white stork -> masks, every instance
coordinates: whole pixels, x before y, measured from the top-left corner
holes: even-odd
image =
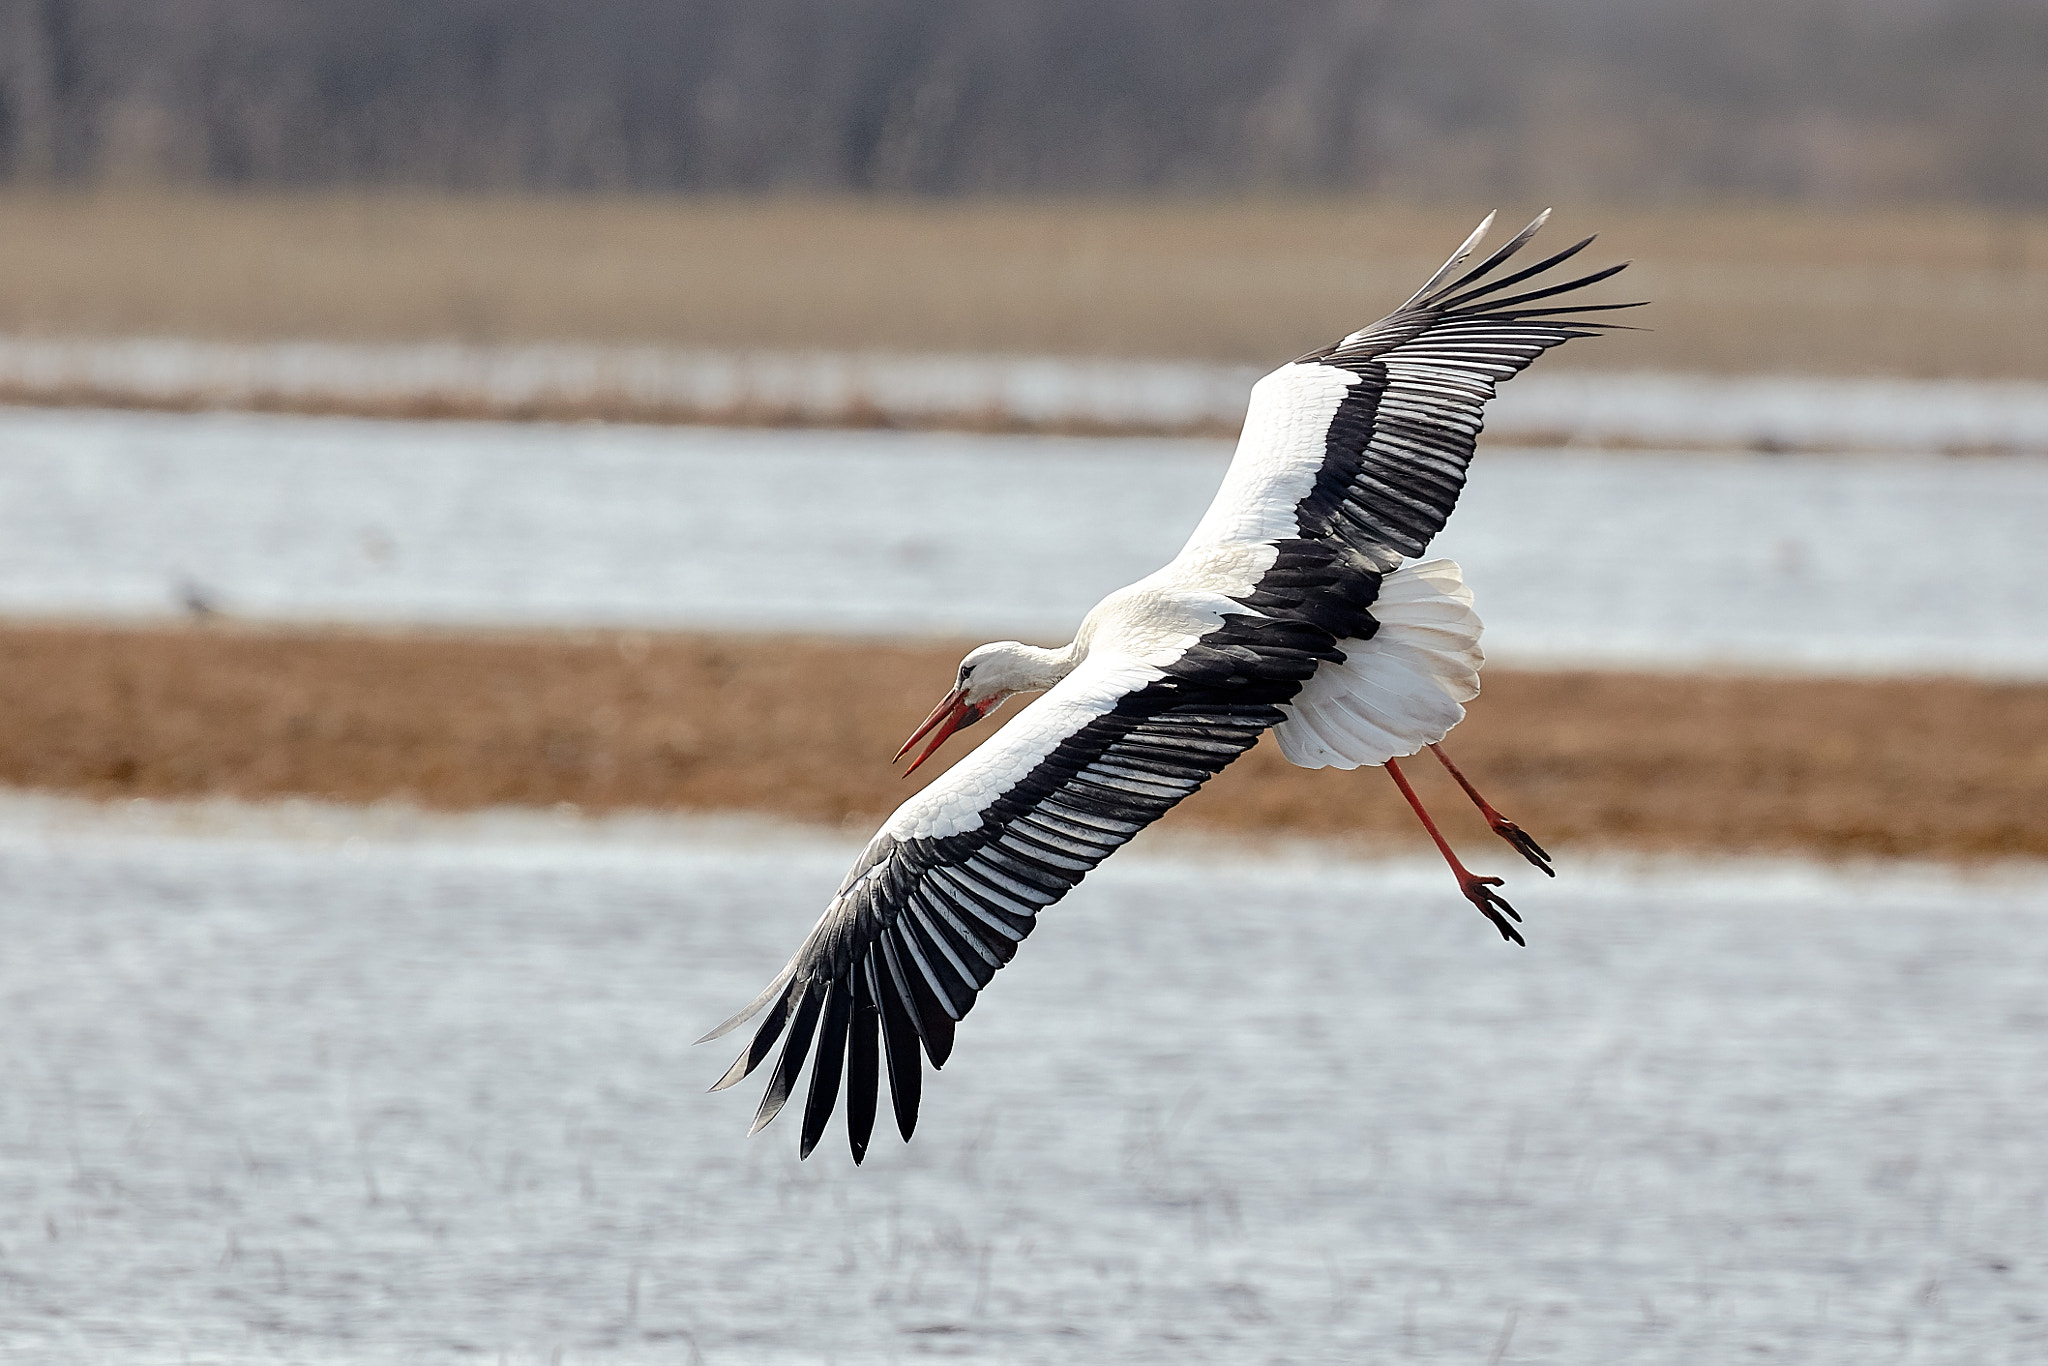
[[[1430,746],[1502,836],[1547,874],[1549,858],[1535,842],[1489,807],[1437,747],[1478,691],[1480,622],[1454,562],[1415,562],[1455,507],[1493,389],[1552,347],[1612,326],[1580,315],[1634,304],[1547,303],[1611,277],[1628,263],[1503,297],[1503,292],[1579,254],[1592,238],[1512,275],[1486,280],[1539,230],[1548,212],[1464,276],[1450,279],[1489,230],[1492,214],[1427,283],[1389,317],[1273,372],[1254,385],[1239,445],[1216,498],[1179,555],[1162,570],[1103,599],[1062,650],[1000,641],[965,657],[953,688],[896,756],[925,739],[913,769],[951,736],[1022,692],[1042,694],[977,750],[901,806],[875,835],[796,954],[757,999],[705,1037],[715,1040],[766,1010],[747,1048],[713,1089],[729,1087],[754,1071],[788,1032],[750,1133],[782,1111],[815,1044],[799,1151],[808,1157],[833,1111],[844,1073],[851,1156],[860,1163],[869,1143],[886,1064],[899,1132],[913,1134],[921,1091],[919,1045],[936,1070],[949,1058],[957,1023],[1035,925],[1087,872],[1273,729],[1285,757],[1306,768],[1385,765],[1473,901],[1508,941],[1523,942],[1496,879],[1467,872],[1421,806],[1395,759]]]

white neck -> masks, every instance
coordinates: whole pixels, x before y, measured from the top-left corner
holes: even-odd
[[[1079,639],[1063,649],[1049,649],[1008,641],[983,646],[972,652],[962,666],[971,667],[968,696],[978,698],[1004,694],[1047,691],[1074,670],[1087,653],[1085,644]]]
[[[1049,689],[1073,671],[1085,656],[1085,648],[1078,640],[1058,650],[1024,645],[1015,646],[1019,662],[1019,673],[1030,681],[1018,687],[1016,691],[1041,691]]]

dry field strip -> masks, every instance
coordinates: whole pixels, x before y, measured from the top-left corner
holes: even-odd
[[[643,342],[725,348],[1028,353],[1276,362],[1349,330],[1405,296],[1486,207],[1359,202],[898,202],[840,199],[508,199],[383,195],[186,194],[0,195],[0,334],[275,339]],[[1707,372],[2022,378],[2048,377],[2048,216],[1940,208],[1859,213],[1761,206],[1605,207],[1563,204],[1549,236],[1561,245],[1598,228],[1597,259],[1635,258],[1614,297],[1654,299],[1647,332],[1572,348],[1555,364]],[[1542,206],[1503,205],[1505,219]]]
[[[0,783],[108,798],[301,795],[353,802],[393,799],[446,810],[511,805],[744,811],[867,828],[911,790],[887,759],[947,683],[961,648],[952,644],[607,632],[355,632],[212,625],[141,627],[15,623],[0,629]],[[1501,808],[1559,846],[1967,859],[2048,855],[2048,686],[1945,680],[1838,680],[1608,673],[1492,671],[1452,750]],[[1381,843],[1418,841],[1413,821],[1382,774],[1295,771],[1266,743],[1169,816],[1167,828]],[[1488,868],[1515,867],[1426,758],[1414,768],[1456,837]]]

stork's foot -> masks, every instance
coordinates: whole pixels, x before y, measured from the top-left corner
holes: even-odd
[[[1520,923],[1521,917],[1507,901],[1491,889],[1505,884],[1501,878],[1477,876],[1461,868],[1456,870],[1461,891],[1494,925],[1505,939],[1518,945],[1526,945],[1524,938],[1510,921]]]
[[[1555,877],[1550,856],[1536,841],[1517,825],[1504,817],[1488,803],[1451,759],[1440,744],[1432,743],[1428,747],[1475,805],[1496,835],[1507,841],[1529,862],[1548,876]]]
[[[1530,863],[1548,876],[1556,877],[1550,855],[1525,831],[1515,823],[1489,809],[1488,822],[1494,833],[1510,844]]]

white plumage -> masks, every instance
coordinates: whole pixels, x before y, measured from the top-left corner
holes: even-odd
[[[1479,694],[1481,621],[1455,561],[1435,560],[1397,569],[1387,576],[1372,609],[1380,627],[1372,638],[1339,642],[1346,659],[1324,664],[1282,711],[1288,715],[1274,730],[1282,755],[1299,767],[1352,769],[1414,754],[1426,746],[1441,741],[1464,716],[1464,704]]]

